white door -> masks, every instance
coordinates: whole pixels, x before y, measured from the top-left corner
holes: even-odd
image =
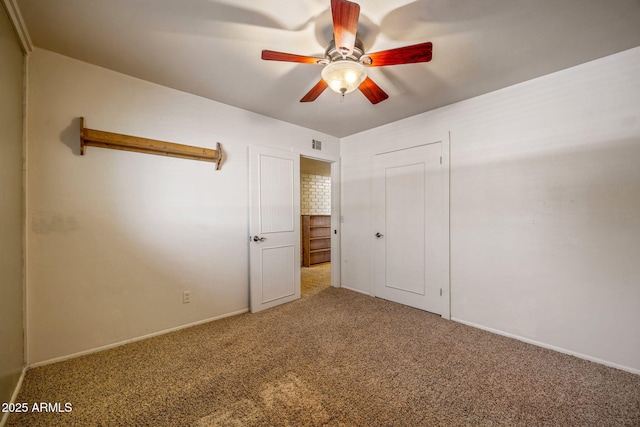
[[[449,317],[448,242],[448,143],[448,139],[420,146],[376,155],[374,159],[374,199],[375,205],[374,228],[371,238],[375,241],[374,286],[375,296]]]
[[[300,162],[298,154],[286,151],[265,147],[251,146],[249,152],[250,162],[250,312],[255,312],[285,303],[300,298]]]

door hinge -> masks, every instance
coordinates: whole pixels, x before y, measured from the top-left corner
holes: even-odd
[[[442,164],[442,160],[443,160],[441,155],[440,158],[440,164]]]

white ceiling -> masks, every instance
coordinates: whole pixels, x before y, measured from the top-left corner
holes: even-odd
[[[374,106],[358,91],[347,95],[341,104],[339,95],[327,90],[313,103],[300,103],[299,99],[318,82],[322,66],[260,60],[262,48],[304,55],[321,56],[331,36],[330,0],[17,0],[31,37],[36,46],[123,73],[340,137],[345,136],[631,48],[640,45],[640,0],[361,0],[360,31],[367,53],[428,41],[434,43],[433,60],[427,63],[371,68],[368,75],[390,95],[389,99]]]

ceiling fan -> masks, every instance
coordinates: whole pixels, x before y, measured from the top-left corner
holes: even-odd
[[[334,39],[330,42],[326,49],[324,58],[319,58],[267,50],[262,50],[262,59],[267,60],[325,65],[322,71],[322,78],[299,102],[312,102],[328,87],[342,95],[358,89],[365,95],[372,104],[376,104],[388,98],[388,94],[383,91],[367,74],[366,69],[370,67],[426,62],[432,59],[432,43],[428,42],[366,54],[362,43],[357,35],[360,7],[357,3],[346,0],[331,0],[331,7]]]

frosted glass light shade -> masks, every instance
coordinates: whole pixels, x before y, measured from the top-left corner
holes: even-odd
[[[365,79],[367,77],[365,67],[358,62],[350,60],[340,60],[326,65],[322,72],[322,78],[332,90],[338,93],[349,93],[355,90]]]

